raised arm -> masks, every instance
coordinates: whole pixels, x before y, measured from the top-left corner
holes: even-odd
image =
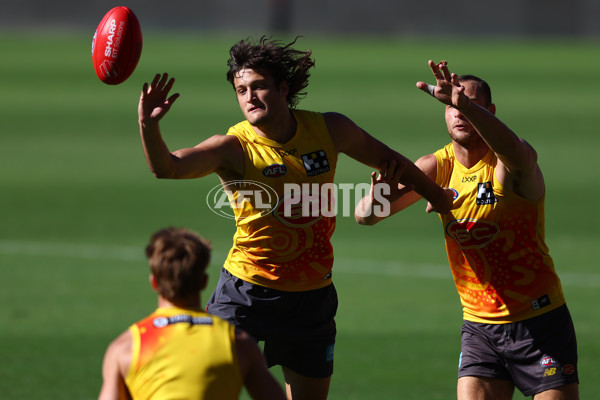
[[[352,121],[343,115],[335,113],[325,113],[325,118],[327,125],[337,150],[374,169],[385,175],[387,180],[391,182],[399,182],[404,185],[413,187],[418,194],[428,200],[431,205],[430,210],[445,213],[449,212],[452,206],[452,193],[438,186],[411,161],[401,154],[391,149],[359,127]]]
[[[497,177],[503,185],[508,185],[518,194],[530,200],[535,201],[542,197],[545,190],[543,177],[537,163],[537,153],[529,143],[519,137],[495,115],[495,104],[485,104],[478,96],[465,94],[465,87],[460,84],[458,75],[450,72],[445,61],[435,64],[431,59],[428,63],[436,80],[436,86],[429,85],[424,82],[418,82],[417,87],[446,105],[454,108],[466,118],[489,147],[497,156],[500,162],[497,172]]]
[[[390,174],[384,171],[378,174],[374,172],[371,175],[371,188],[370,193],[363,197],[355,208],[355,220],[362,225],[373,225],[386,218],[397,213],[415,203],[423,197],[413,190],[413,186],[405,186],[401,184],[395,184],[387,178]],[[434,181],[436,177],[437,164],[434,154],[421,157],[414,164],[427,176]],[[383,190],[377,190],[377,185],[386,185],[386,194],[382,195]],[[429,202],[425,211],[429,212],[434,211],[432,205]],[[385,206],[389,210],[386,214],[380,212]],[[443,189],[450,195],[451,191],[447,189]]]
[[[179,95],[178,93],[168,96],[175,81],[166,74],[157,74],[150,84],[144,83],[138,107],[138,112],[140,132],[143,148],[148,165],[156,177],[173,179],[196,178],[204,176],[214,172],[227,176],[240,176],[243,172],[243,158],[242,149],[237,138],[232,136],[220,135],[212,136],[196,146],[191,148],[186,148],[171,152],[163,140],[159,125],[159,121],[165,116]]]

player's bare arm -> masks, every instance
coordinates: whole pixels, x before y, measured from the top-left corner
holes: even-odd
[[[102,371],[103,381],[98,400],[119,400],[132,399],[125,384],[125,377],[131,361],[131,353],[132,339],[129,330],[127,330],[114,340],[109,346],[106,351],[103,361]]]
[[[245,387],[252,399],[257,400],[285,400],[285,395],[281,386],[268,371],[260,350],[257,344],[253,338],[245,332],[236,328],[236,345],[241,372]]]
[[[344,153],[358,161],[377,170],[391,181],[400,182],[405,185],[412,185],[415,191],[427,199],[432,205],[431,209],[443,213],[449,212],[452,206],[452,194],[437,185],[409,160],[370,135],[345,116],[335,113],[325,113],[325,119],[334,143],[338,151]],[[388,169],[393,165],[393,170]]]
[[[175,79],[169,78],[168,74],[157,74],[150,84],[144,83],[138,107],[138,113],[141,139],[147,162],[151,170],[158,178],[181,179],[202,177],[211,173],[216,172],[223,178],[237,177],[243,175],[243,154],[241,146],[235,137],[223,135],[216,135],[211,137],[194,147],[181,149],[173,152],[169,150],[162,137],[159,125],[159,121],[166,115],[175,101],[179,97],[178,93],[170,95]]]
[[[429,85],[424,82],[418,82],[417,87],[448,106],[456,108],[468,120],[488,146],[497,156],[501,164],[497,171],[497,177],[502,184],[511,188],[518,194],[532,201],[538,201],[543,195],[545,190],[543,177],[537,163],[537,154],[531,145],[519,137],[505,124],[495,116],[495,107],[492,103],[488,108],[482,104],[473,93],[469,94],[465,93],[465,87],[460,84],[457,75],[450,72],[445,61],[437,64],[429,60],[429,65],[436,80],[436,86]]]
[[[384,219],[397,213],[412,205],[423,197],[415,191],[412,185],[406,186],[400,183],[394,186],[386,177],[386,172],[378,174],[374,172],[371,175],[371,189],[368,195],[364,196],[358,204],[355,210],[355,220],[362,225],[373,225]],[[376,198],[374,189],[376,184],[385,183],[390,185],[390,194],[384,197],[389,203],[390,210],[389,215],[381,216],[374,212],[374,207],[380,205],[380,201]],[[434,181],[436,177],[436,160],[434,154],[421,157],[414,164],[427,176]],[[434,211],[433,207],[429,202],[426,209],[427,213]],[[443,189],[446,191],[450,194],[449,189]]]

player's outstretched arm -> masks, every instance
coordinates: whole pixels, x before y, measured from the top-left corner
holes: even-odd
[[[436,86],[430,85],[424,82],[417,82],[417,87],[446,105],[456,108],[473,126],[479,134],[500,160],[501,166],[498,178],[501,182],[514,181],[514,187],[518,188],[519,194],[533,201],[538,200],[545,192],[542,174],[537,164],[537,153],[526,141],[520,138],[505,124],[495,115],[495,105],[491,104],[487,108],[470,99],[465,93],[465,87],[459,83],[457,74],[450,72],[446,61],[437,64],[429,59],[428,63],[436,80]]]
[[[413,185],[405,186],[397,183],[396,188],[387,178],[388,174],[384,173],[374,173],[371,174],[371,188],[370,193],[363,197],[356,206],[355,213],[355,220],[362,225],[373,225],[384,219],[401,211],[415,203],[423,197],[413,190]],[[430,179],[435,180],[437,167],[437,162],[434,155],[430,154],[422,157],[415,162],[416,166],[427,175]],[[382,190],[377,190],[378,185],[386,184],[390,188],[387,195],[382,195]],[[452,191],[446,188],[442,188],[449,199],[453,197]],[[426,212],[431,212],[435,211],[432,203],[427,203]]]
[[[446,213],[451,210],[453,201],[447,192],[426,175],[411,161],[399,153],[391,149],[359,127],[347,117],[336,113],[325,113],[327,125],[337,150],[368,166],[388,175],[388,180],[390,175],[383,169],[395,161],[395,169],[394,176],[389,180],[398,182],[406,186],[413,186],[415,191],[431,203],[431,211]]]
[[[232,136],[220,135],[215,135],[207,139],[193,148],[186,148],[171,152],[163,140],[158,122],[168,113],[175,100],[179,97],[178,93],[170,95],[175,79],[170,77],[166,73],[156,75],[150,84],[144,83],[138,107],[139,126],[142,143],[148,165],[156,177],[161,178],[177,179],[202,177],[213,172],[220,172],[227,176],[243,174],[243,154],[238,139]]]
[[[175,166],[170,152],[162,138],[159,126],[159,122],[166,114],[180,94],[174,94],[169,97],[167,97],[175,82],[174,78],[169,78],[167,73],[161,75],[157,74],[150,84],[144,82],[138,106],[138,119],[143,147],[147,162],[152,172],[158,177],[172,177]]]
[[[240,329],[236,328],[236,346],[244,385],[251,398],[255,400],[285,400],[286,396],[281,386],[271,374],[266,367],[264,359],[257,344],[252,337]]]

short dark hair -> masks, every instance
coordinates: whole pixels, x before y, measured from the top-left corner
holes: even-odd
[[[229,69],[227,73],[227,80],[233,85],[235,76],[243,69],[251,69],[262,74],[269,74],[278,86],[282,81],[286,81],[290,89],[286,100],[291,108],[295,108],[301,98],[306,97],[306,92],[302,92],[308,85],[309,71],[315,64],[311,57],[312,51],[300,51],[292,48],[299,36],[290,43],[284,44],[269,37],[263,36],[255,43],[250,39],[241,40],[230,48],[230,57],[227,63]]]
[[[158,231],[152,235],[150,241],[145,250],[146,255],[149,261],[151,271],[155,278],[158,286],[157,291],[161,296],[170,301],[177,301],[186,299],[190,296],[199,294],[203,288],[205,271],[210,261],[211,249],[209,242],[191,231],[183,228],[167,228]]]
[[[486,106],[492,105],[492,96],[490,87],[486,81],[474,75],[466,74],[458,77],[458,81],[461,82],[468,81],[472,81],[477,82],[479,87],[478,90],[480,90],[484,97],[486,101]]]

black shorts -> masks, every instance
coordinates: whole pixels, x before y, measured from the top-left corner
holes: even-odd
[[[461,350],[458,373],[458,377],[471,376],[494,378],[512,381],[517,388],[526,396],[531,396],[537,393],[571,383],[578,383],[577,358],[577,342],[571,317],[567,306],[563,305],[557,309],[530,319],[513,323],[501,324],[485,324],[466,321],[462,327]]]
[[[220,317],[243,329],[259,341],[264,341],[264,355],[268,366],[279,365],[286,367],[301,375],[314,378],[323,378],[331,376],[333,372],[333,359],[336,331],[335,317],[338,304],[337,293],[333,284],[320,289],[301,292],[280,291],[249,283],[234,276],[222,267],[219,281],[207,305],[207,312]]]

